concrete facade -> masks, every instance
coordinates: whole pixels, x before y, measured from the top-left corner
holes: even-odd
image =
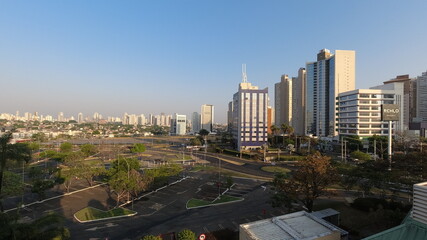
[[[336,123],[336,112],[335,105],[338,94],[343,92],[350,91],[355,89],[355,51],[349,50],[336,50],[334,55],[327,49],[322,49],[317,56],[317,62],[310,62],[306,64],[306,125],[306,134],[311,134],[319,137],[326,136],[334,136],[338,134],[335,127]]]

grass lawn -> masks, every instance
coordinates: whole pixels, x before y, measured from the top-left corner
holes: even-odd
[[[76,219],[82,222],[102,219],[114,217],[124,216],[132,214],[136,214],[136,212],[125,208],[116,208],[109,211],[105,211],[91,207],[86,207],[75,213],[75,215],[74,215]]]
[[[187,203],[187,208],[192,208],[206,206],[215,205],[215,204],[231,202],[242,200],[244,199],[242,198],[234,197],[226,195],[222,195],[220,199],[218,199],[213,202],[197,199],[190,199]]]
[[[275,166],[264,166],[260,169],[266,172],[277,173],[287,173],[291,172],[291,170],[287,168]]]

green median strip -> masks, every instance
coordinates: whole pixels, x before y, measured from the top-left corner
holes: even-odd
[[[203,207],[209,206],[222,204],[235,202],[244,200],[244,198],[240,198],[226,195],[222,195],[220,198],[212,202],[198,199],[190,199],[187,203],[187,209]]]
[[[88,222],[101,220],[115,218],[131,216],[133,216],[137,214],[137,212],[124,208],[115,208],[111,210],[107,211],[105,211],[95,208],[91,207],[87,207],[80,210],[74,214],[74,217],[80,222]]]
[[[291,172],[291,170],[287,168],[275,166],[264,166],[260,169],[266,172],[275,173],[283,173],[285,174]]]

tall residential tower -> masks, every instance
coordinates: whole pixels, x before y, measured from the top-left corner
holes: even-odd
[[[213,105],[205,104],[201,106],[201,129],[204,129],[210,132],[214,131],[213,130],[214,116],[214,107]]]
[[[355,51],[349,50],[336,50],[334,55],[327,49],[322,49],[317,55],[317,62],[310,62],[306,64],[306,133],[321,137],[322,136],[337,136],[336,115],[336,99],[340,93],[355,89]]]

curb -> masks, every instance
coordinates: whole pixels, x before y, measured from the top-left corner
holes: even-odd
[[[97,185],[96,185],[82,189],[77,190],[72,192],[66,193],[56,196],[38,201],[32,202],[33,203],[23,204],[21,207],[26,207],[31,206],[35,204],[37,204],[44,203],[44,202],[59,198],[71,195],[75,193],[81,192],[86,190],[98,187],[104,185],[108,184],[106,183],[102,183]],[[6,213],[10,211],[17,210],[20,208],[20,207],[15,207],[17,208],[13,208],[5,210],[4,213]]]
[[[242,201],[246,200],[244,198],[240,198],[240,199],[235,200],[222,203],[210,204],[202,206],[192,207],[191,208],[187,207],[188,202],[191,200],[191,199],[187,201],[186,208],[187,210],[201,208],[213,206],[223,205]]]
[[[135,213],[133,213],[125,215],[111,217],[103,218],[99,219],[89,220],[82,221],[77,218],[75,214],[73,214],[73,216],[79,223],[83,223],[94,222],[106,220],[115,219],[125,217],[129,217],[134,216],[138,213],[135,211]],[[88,207],[89,208],[95,209],[100,211],[104,211],[103,210],[97,209],[98,208]]]

